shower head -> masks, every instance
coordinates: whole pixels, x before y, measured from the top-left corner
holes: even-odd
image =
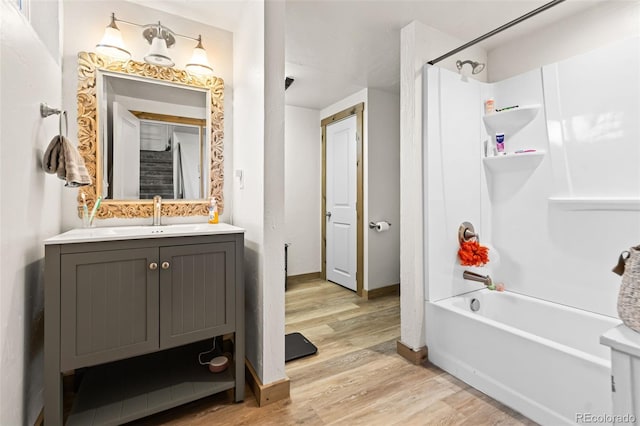
[[[481,72],[485,68],[485,64],[474,61],[468,60],[462,61],[458,60],[456,63],[457,69],[460,70],[462,69],[463,65],[468,64],[472,65],[472,74],[477,74]]]

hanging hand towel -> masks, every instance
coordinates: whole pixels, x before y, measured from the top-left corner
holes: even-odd
[[[53,137],[44,155],[43,162],[43,167],[46,172],[51,174],[56,173],[59,178],[66,181],[65,187],[77,187],[91,184],[91,180],[82,158],[68,139],[60,135]]]

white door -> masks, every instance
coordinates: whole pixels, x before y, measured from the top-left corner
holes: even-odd
[[[113,199],[138,199],[140,194],[140,123],[139,119],[118,103],[114,101],[113,109]]]
[[[326,228],[326,262],[327,280],[334,282],[352,290],[356,292],[356,260],[357,256],[356,231],[357,222],[356,205],[357,184],[356,175],[357,166],[356,115],[326,126],[326,210],[325,214]]]

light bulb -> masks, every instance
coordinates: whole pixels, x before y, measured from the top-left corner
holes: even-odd
[[[171,67],[175,65],[175,64],[168,54],[168,50],[166,42],[163,38],[155,37],[151,44],[150,50],[144,58],[145,62],[155,65]]]
[[[105,29],[104,35],[101,40],[96,46],[96,51],[100,54],[124,61],[128,60],[132,56],[125,46],[120,31],[116,25],[114,15],[112,15],[112,21]]]
[[[201,43],[201,36],[199,36],[197,45],[194,49],[192,56],[189,62],[185,67],[188,72],[199,75],[213,75],[213,70],[208,61],[207,54]]]

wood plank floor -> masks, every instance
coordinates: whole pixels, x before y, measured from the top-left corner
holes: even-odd
[[[319,348],[317,355],[286,363],[286,371],[291,381],[291,399],[259,408],[249,390],[244,403],[234,404],[229,393],[214,396],[138,421],[137,425],[300,425],[536,425],[529,420],[432,365],[420,366],[412,365],[396,353],[396,342],[400,336],[399,297],[394,295],[366,301],[339,286],[320,280],[290,285],[286,295],[286,333],[297,331],[302,333]]]

